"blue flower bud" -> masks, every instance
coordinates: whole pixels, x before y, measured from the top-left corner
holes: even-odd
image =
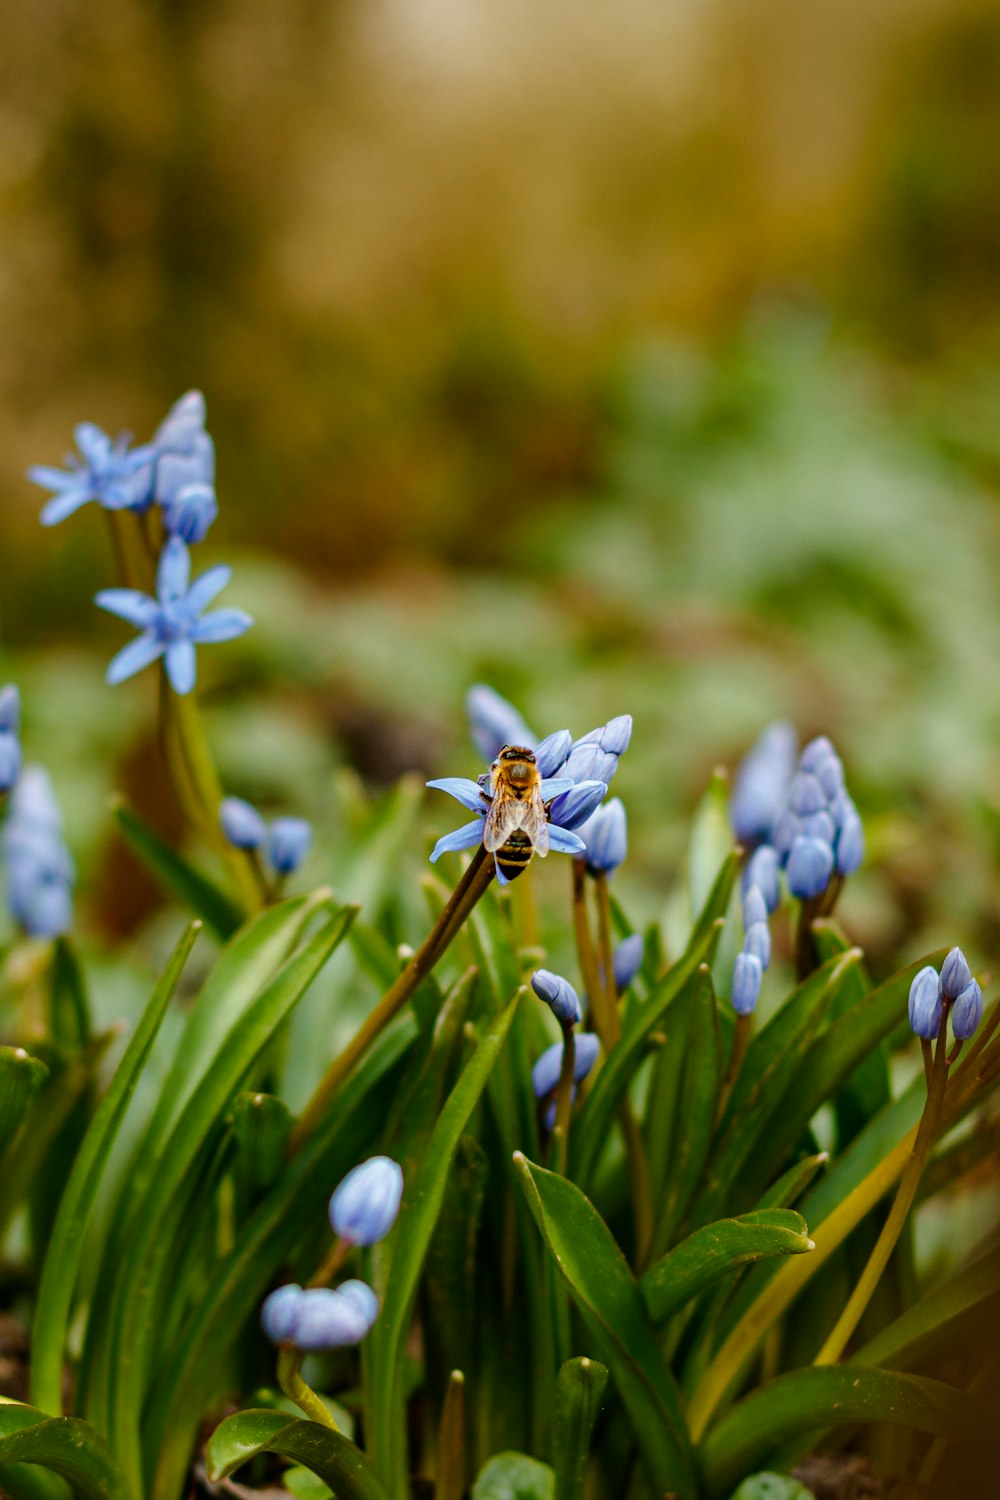
[[[308,822],[300,818],[284,817],[275,819],[271,825],[268,846],[268,857],[273,868],[278,874],[285,875],[292,873],[303,863],[310,849],[312,841],[312,829]]]
[[[611,873],[623,863],[627,853],[627,820],[624,806],[619,798],[612,798],[599,807],[579,830],[579,835],[586,845],[586,864],[589,871]]]
[[[361,1280],[351,1279],[340,1284],[335,1290],[340,1296],[352,1302],[365,1319],[369,1328],[375,1323],[380,1310],[380,1302],[373,1289]]]
[[[572,738],[570,732],[566,729],[555,731],[539,743],[535,748],[536,766],[543,779],[554,777],[567,758],[572,748]]]
[[[30,936],[51,938],[62,935],[72,925],[72,888],[75,876],[74,867],[62,835],[62,820],[50,779],[42,768],[30,765],[21,774],[11,795],[9,813],[2,835],[2,847],[6,876],[7,903],[14,919]]]
[[[852,810],[843,819],[836,841],[836,861],[838,872],[845,876],[855,873],[863,861],[864,855],[864,834],[860,817]]]
[[[483,759],[491,763],[505,745],[519,745],[534,748],[536,737],[513,706],[487,685],[475,684],[466,693],[466,705],[472,740]]]
[[[214,489],[211,485],[203,483],[190,483],[179,488],[175,495],[162,505],[164,524],[170,534],[179,536],[187,545],[194,545],[202,541],[218,514],[218,506]]]
[[[909,1023],[916,1035],[930,1041],[938,1035],[943,1011],[938,972],[931,966],[927,966],[918,972],[911,983],[908,1002]]]
[[[397,1162],[385,1156],[375,1156],[362,1163],[347,1174],[331,1197],[329,1208],[330,1222],[336,1234],[354,1244],[371,1245],[381,1240],[390,1231],[398,1213],[403,1190],[403,1173]]]
[[[825,807],[826,801],[818,780],[808,772],[800,771],[794,777],[788,792],[787,801],[788,808],[798,816],[803,817],[820,811]]]
[[[769,967],[771,954],[771,938],[769,929],[766,922],[756,922],[749,927],[746,932],[743,947],[743,952],[757,957],[763,971]]]
[[[786,873],[789,889],[794,897],[804,900],[812,899],[818,896],[826,889],[833,871],[834,859],[830,845],[818,839],[806,838],[797,838],[792,846],[786,868]]]
[[[956,1040],[968,1040],[975,1032],[981,1020],[983,1011],[983,997],[981,989],[977,981],[972,979],[954,1001],[951,1012],[952,1030]]]
[[[223,799],[219,811],[220,822],[225,836],[229,843],[237,848],[251,850],[262,846],[267,836],[266,825],[262,816],[250,803],[242,799],[230,796]]]
[[[799,759],[799,765],[801,769],[815,775],[823,764],[831,759],[838,760],[835,749],[830,739],[824,735],[816,737],[807,743],[803,750]]]
[[[0,793],[5,793],[11,790],[17,781],[21,771],[22,757],[20,743],[13,732],[0,731]]]
[[[629,987],[642,965],[644,954],[644,941],[641,934],[635,933],[622,940],[614,952],[612,962],[616,993],[620,995]]]
[[[729,807],[731,825],[738,840],[750,844],[771,839],[776,820],[783,806],[786,792],[794,767],[796,744],[795,730],[785,722],[776,722],[767,727],[740,764],[735,774]]]
[[[560,774],[571,777],[575,781],[595,780],[610,783],[616,771],[619,758],[629,744],[632,730],[632,716],[624,715],[615,718],[580,738],[575,742],[565,763],[560,769]]]
[[[757,886],[763,897],[769,913],[775,911],[780,903],[779,859],[777,851],[772,845],[764,844],[757,848],[747,864],[743,879],[744,889],[748,890],[753,886]]]
[[[599,743],[606,753],[619,757],[626,751],[630,742],[633,728],[633,720],[631,715],[622,715],[613,718],[607,722],[599,732]]]
[[[942,996],[955,1001],[972,981],[970,966],[960,948],[954,946],[944,960],[940,975],[940,988]]]
[[[302,1286],[293,1283],[284,1285],[270,1294],[262,1304],[260,1319],[262,1329],[269,1340],[275,1344],[293,1343],[299,1308],[303,1294]]]
[[[786,806],[780,814],[774,826],[773,843],[779,858],[782,862],[786,862],[796,838],[801,837],[801,819]]]
[[[20,696],[18,688],[12,684],[7,684],[0,691],[0,732],[16,736],[19,732],[20,724]]]
[[[343,1296],[340,1291],[326,1288],[309,1288],[303,1291],[297,1306],[293,1339],[295,1347],[305,1352],[321,1352],[358,1343],[367,1335],[371,1325],[355,1298]]]
[[[752,1013],[757,1003],[762,983],[763,970],[760,960],[755,954],[742,952],[737,955],[734,966],[731,999],[732,1006],[738,1015],[748,1015]]]
[[[768,919],[768,908],[762,892],[759,886],[753,884],[747,889],[743,902],[743,919],[744,929],[748,930],[757,923],[766,923]]]
[[[575,786],[555,797],[548,808],[551,824],[573,831],[588,820],[607,795],[607,783],[602,781],[583,780],[577,782]]]
[[[818,765],[813,772],[827,801],[831,801],[844,791],[844,775],[842,763],[837,755],[833,754]]]
[[[577,1025],[583,1017],[579,999],[573,986],[564,978],[550,971],[542,969],[534,972],[531,977],[530,983],[537,996],[549,1006],[557,1020],[564,1024]]]
[[[555,1088],[560,1076],[563,1054],[563,1042],[557,1042],[544,1051],[534,1064],[532,1071],[532,1083],[536,1098],[542,1099]],[[595,1062],[600,1048],[599,1038],[592,1032],[578,1033],[575,1039],[573,1080],[577,1084],[587,1077]]]
[[[833,847],[836,836],[836,830],[834,822],[828,811],[824,810],[800,817],[799,822],[799,836],[805,838],[817,838]]]

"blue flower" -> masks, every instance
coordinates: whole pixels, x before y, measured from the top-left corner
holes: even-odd
[[[614,952],[612,962],[614,982],[617,994],[621,995],[629,986],[641,968],[644,955],[644,939],[640,933],[633,933],[619,944]]]
[[[6,875],[7,901],[12,915],[28,935],[51,938],[67,932],[72,924],[72,891],[75,878],[74,867],[62,835],[62,818],[48,774],[41,767],[29,766],[23,772],[11,796],[9,814],[2,834],[2,850]]]
[[[954,1001],[951,1012],[952,1030],[956,1040],[969,1040],[977,1029],[983,1015],[983,997],[981,987],[975,979],[971,979]]]
[[[378,1311],[377,1298],[370,1292],[371,1301],[358,1295],[356,1289],[365,1284],[348,1282],[341,1288],[303,1288],[297,1284],[289,1284],[278,1289],[265,1299],[261,1311],[261,1325],[267,1337],[276,1344],[291,1346],[304,1352],[320,1352],[359,1343],[370,1330],[375,1317],[369,1315],[373,1301],[376,1315]]]
[[[491,763],[505,745],[519,745],[534,749],[537,743],[537,738],[514,707],[493,689],[485,684],[475,684],[467,691],[466,704],[473,743],[484,760]]]
[[[543,1099],[557,1086],[561,1070],[563,1055],[563,1043],[558,1041],[544,1051],[536,1061],[532,1069],[532,1085],[536,1098]],[[577,1084],[586,1078],[593,1067],[600,1049],[599,1038],[592,1032],[582,1032],[575,1037],[573,1082]]]
[[[268,853],[271,865],[278,874],[286,875],[297,870],[308,854],[312,841],[312,827],[306,820],[294,817],[279,817],[272,822],[269,836]]]
[[[737,955],[734,966],[731,996],[731,1002],[737,1014],[743,1016],[751,1014],[756,1006],[762,983],[762,966],[759,958],[754,953],[742,952]]]
[[[586,863],[588,871],[593,874],[613,872],[623,863],[627,853],[627,820],[624,806],[619,798],[611,798],[597,809],[580,829],[580,835],[586,846]]]
[[[583,824],[587,822],[606,796],[608,788],[606,783],[601,781],[583,781],[577,783],[569,790],[554,797],[549,808],[550,821],[563,829],[576,830]]]
[[[444,791],[477,815],[475,819],[437,841],[430,857],[432,864],[444,854],[472,847],[482,842],[486,814],[490,806],[490,795],[486,786],[466,778],[448,777],[427,782],[427,787]],[[546,803],[553,803],[549,808],[549,837],[551,850],[582,856],[586,847],[582,840],[555,820],[553,809],[555,797],[575,790],[581,803],[595,794],[600,801],[606,793],[606,785],[600,784],[585,789],[575,788],[566,778],[542,778],[541,794]],[[497,866],[497,878],[501,885],[509,880]],[[485,776],[482,780],[488,784],[489,778]]]
[[[931,966],[925,966],[914,978],[911,984],[908,1000],[908,1012],[910,1025],[915,1034],[925,1040],[933,1040],[939,1033],[943,1010],[938,972]]]
[[[164,655],[167,676],[175,692],[184,696],[193,689],[196,678],[195,645],[229,640],[240,635],[253,623],[249,615],[238,609],[219,609],[204,615],[205,609],[230,580],[232,570],[226,566],[213,567],[189,586],[190,558],[186,545],[174,536],[165,544],[158,566],[156,599],[136,590],[118,588],[101,591],[94,600],[97,605],[139,627],[143,632],[112,659],[107,672],[108,684],[117,685]]]
[[[530,983],[536,995],[547,1004],[558,1021],[563,1024],[577,1025],[582,1019],[582,1011],[578,996],[572,985],[564,978],[550,971],[542,969],[534,972],[531,977]]]
[[[13,788],[20,774],[22,763],[21,745],[18,738],[20,717],[20,696],[16,686],[9,684],[0,689],[0,795],[7,793]]]
[[[113,440],[93,423],[81,423],[75,428],[74,436],[80,456],[68,456],[66,471],[46,466],[34,466],[27,471],[30,480],[55,494],[43,509],[40,519],[46,527],[59,523],[91,501],[96,501],[106,509],[115,510],[144,506],[150,487],[154,449],[150,444],[129,451],[127,438]]]
[[[742,843],[751,845],[771,840],[777,818],[782,808],[794,768],[797,740],[793,727],[785,722],[775,722],[767,727],[740,764],[735,774],[730,801],[730,821],[737,839]]]
[[[367,1246],[380,1241],[391,1229],[399,1210],[403,1189],[403,1173],[397,1162],[385,1156],[374,1156],[350,1171],[332,1195],[329,1206],[330,1222],[336,1234],[354,1244]]]
[[[188,393],[177,401],[157,431],[153,444],[156,456],[153,496],[161,506],[166,529],[190,545],[202,541],[218,512],[214,487],[215,471],[214,444],[205,429],[205,402],[201,392],[195,390]]]

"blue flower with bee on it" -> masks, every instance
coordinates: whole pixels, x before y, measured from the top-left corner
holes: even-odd
[[[133,589],[119,588],[104,590],[95,595],[95,604],[140,628],[142,633],[115,656],[107,669],[106,681],[115,686],[164,656],[169,685],[181,696],[191,692],[196,682],[196,645],[226,641],[241,635],[253,624],[252,618],[244,611],[229,607],[204,613],[210,603],[231,579],[231,569],[224,565],[213,567],[190,584],[190,557],[185,543],[175,535],[164,545],[157,572],[157,594],[155,598]]]

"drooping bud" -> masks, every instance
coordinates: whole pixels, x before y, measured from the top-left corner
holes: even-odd
[[[250,850],[259,848],[265,841],[267,834],[266,824],[260,813],[248,801],[231,796],[223,799],[219,811],[220,823],[227,841],[236,848]]]
[[[305,1352],[321,1352],[358,1343],[368,1334],[371,1324],[355,1298],[343,1295],[339,1290],[324,1288],[307,1288],[301,1294],[296,1307],[292,1341],[295,1347]]]
[[[355,1245],[370,1245],[376,1243],[387,1235],[398,1215],[403,1189],[403,1173],[397,1162],[385,1156],[374,1156],[350,1171],[332,1195],[329,1207],[330,1222],[336,1234]]]
[[[268,1339],[275,1344],[292,1344],[303,1290],[299,1284],[291,1283],[278,1288],[267,1297],[261,1307],[260,1325]]]
[[[179,536],[187,545],[194,545],[202,541],[219,513],[214,487],[205,483],[189,483],[180,487],[171,498],[163,502],[162,509],[165,527],[170,534]]]
[[[564,978],[550,971],[542,969],[534,972],[531,977],[530,983],[537,996],[547,1004],[560,1024],[576,1025],[582,1020],[582,1013],[579,999],[573,986]]]
[[[542,1099],[556,1087],[560,1076],[563,1056],[563,1042],[556,1042],[540,1055],[532,1069],[532,1083],[536,1098]],[[577,1035],[575,1039],[573,1082],[578,1083],[587,1077],[595,1062],[600,1048],[600,1041],[594,1033],[584,1032]]]

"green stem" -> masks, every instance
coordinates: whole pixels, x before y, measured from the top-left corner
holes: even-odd
[[[732,1047],[726,1071],[721,1082],[716,1114],[716,1126],[721,1121],[740,1073],[750,1040],[752,1028],[752,1014],[737,1015],[735,1023]]]
[[[598,951],[599,965],[603,979],[608,1013],[614,1015],[620,1033],[620,1018],[618,1012],[618,998],[614,980],[612,918],[608,874],[600,871],[595,878],[596,903],[597,907]]]
[[[375,1038],[405,1005],[442,956],[495,875],[495,862],[480,845],[428,937],[343,1050],[333,1061],[311,1097],[291,1134],[289,1148],[292,1155],[299,1149],[321,1118],[329,1100]]]
[[[948,1075],[947,1048],[948,1007],[945,1005],[936,1045],[927,1100],[912,1149],[889,1214],[862,1274],[834,1327],[815,1359],[814,1365],[834,1364],[841,1355],[869,1303],[903,1228],[917,1191],[921,1175],[937,1133]]]
[[[572,901],[574,933],[580,970],[590,1003],[591,1019],[607,1055],[620,1037],[620,1025],[616,1008],[608,1010],[607,994],[601,979],[597,955],[592,938],[586,903],[586,870],[583,860],[573,859],[572,864]]]
[[[344,1262],[353,1247],[350,1241],[338,1237],[308,1283],[309,1288],[323,1287],[327,1286]]]
[[[284,1346],[280,1349],[277,1365],[278,1383],[285,1394],[312,1420],[339,1433],[339,1426],[325,1404],[301,1377],[300,1371],[302,1356],[299,1351],[289,1346]]]
[[[565,1176],[567,1168],[568,1140],[575,1061],[575,1035],[574,1024],[570,1021],[562,1022],[563,1038],[563,1049],[560,1073],[556,1091],[556,1116],[553,1138],[554,1168],[560,1175]]]

